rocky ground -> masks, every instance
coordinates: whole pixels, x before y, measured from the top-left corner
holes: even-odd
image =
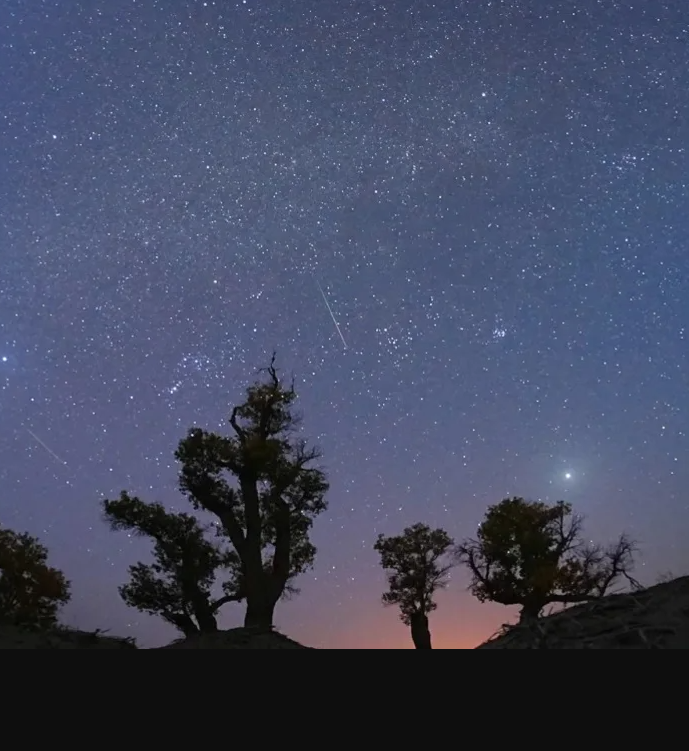
[[[577,606],[540,619],[531,626],[507,626],[502,633],[479,647],[477,649],[689,649],[689,577],[684,577],[636,592],[609,596],[593,603]]]

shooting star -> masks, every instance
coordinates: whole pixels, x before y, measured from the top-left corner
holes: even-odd
[[[36,442],[60,464],[66,466],[67,462],[63,460],[43,441],[37,436],[34,432],[27,428],[25,428],[29,434]]]
[[[327,308],[335,327],[340,338],[341,339],[345,349],[348,349],[348,345],[344,337],[340,327],[327,298],[323,289],[317,279],[316,282],[321,295]]]

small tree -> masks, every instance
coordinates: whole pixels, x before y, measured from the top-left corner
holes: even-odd
[[[521,606],[521,622],[537,619],[545,606],[552,603],[571,604],[585,602],[606,595],[615,583],[624,578],[638,586],[630,574],[633,564],[634,543],[624,536],[607,548],[587,543],[581,538],[582,518],[573,516],[570,504],[560,501],[553,506],[516,497],[490,507],[475,539],[467,540],[457,548],[457,560],[468,566],[472,576],[471,591],[480,600]]]
[[[36,538],[26,534],[20,534],[7,529],[0,529],[0,622],[28,628],[46,629],[56,625],[58,609],[70,600],[70,586],[63,573],[47,565],[48,551]]]
[[[217,631],[217,613],[224,604],[243,600],[243,593],[235,555],[206,539],[203,529],[196,518],[188,514],[168,512],[161,504],[144,502],[123,492],[118,500],[104,500],[104,508],[106,519],[114,530],[123,530],[152,539],[154,543],[154,562],[150,564],[137,563],[129,568],[130,581],[118,589],[126,604],[142,612],[158,615],[181,631],[186,636]],[[228,578],[223,585],[224,597],[213,598],[211,590],[221,569],[227,572]]]
[[[324,473],[311,465],[321,455],[295,434],[300,421],[292,409],[296,396],[293,384],[287,388],[278,377],[273,356],[270,365],[261,371],[266,377],[248,388],[245,403],[234,407],[229,422],[234,435],[227,437],[193,428],[180,444],[176,456],[181,463],[180,486],[193,505],[215,515],[236,552],[247,608],[244,622],[247,627],[272,628],[275,606],[284,595],[294,590],[293,580],[312,565],[316,550],[308,538],[315,517],[326,509],[325,496],[328,486]]]
[[[427,525],[417,524],[404,530],[402,535],[391,537],[379,536],[374,549],[380,554],[382,567],[386,570],[389,589],[381,598],[386,606],[395,605],[400,607],[402,621],[411,628],[411,634],[416,649],[432,649],[428,615],[437,608],[434,598],[436,591],[446,586],[448,573],[454,564],[445,557],[455,543],[443,529],[431,530]]]

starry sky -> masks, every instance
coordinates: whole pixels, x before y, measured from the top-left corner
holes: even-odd
[[[598,541],[627,531],[643,545],[637,576],[650,585],[662,572],[687,573],[689,524],[689,5],[683,0],[242,0],[2,0],[0,30],[0,524],[39,535],[74,586],[64,620],[81,628],[105,628],[155,646],[176,636],[164,623],[127,608],[116,594],[130,564],[147,558],[148,544],[106,528],[99,503],[125,489],[184,511],[189,507],[176,491],[175,445],[192,424],[218,430],[274,348],[283,372],[295,375],[307,432],[321,448],[331,483],[330,509],[316,522],[317,566],[300,580],[302,595],[277,609],[277,627],[307,644],[323,648],[410,648],[409,631],[379,603],[385,580],[372,547],[378,533],[393,534],[418,521],[446,528],[457,540],[473,534],[487,507],[509,494],[572,502]],[[431,621],[436,647],[473,648],[514,614],[504,607],[478,604],[466,591],[467,576],[458,570]],[[228,607],[222,621],[227,627],[240,623],[244,611]]]

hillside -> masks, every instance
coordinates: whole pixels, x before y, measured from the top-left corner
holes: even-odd
[[[259,631],[251,629],[239,628],[230,630],[178,640],[158,649],[292,649],[310,649],[275,631]]]
[[[636,592],[609,596],[593,603],[577,606],[540,619],[530,627],[518,625],[506,628],[502,634],[481,645],[477,649],[689,649],[689,577],[683,577]]]
[[[9,626],[0,626],[0,649],[138,649],[133,640],[109,636],[102,632],[85,632],[72,629],[60,628],[47,632],[37,632]],[[275,631],[258,631],[241,628],[185,639],[180,639],[158,649],[310,649]]]
[[[37,632],[10,626],[0,626],[0,649],[136,649],[136,646],[132,640],[108,636],[107,634],[100,632],[86,632],[65,628],[58,628],[48,632]]]

